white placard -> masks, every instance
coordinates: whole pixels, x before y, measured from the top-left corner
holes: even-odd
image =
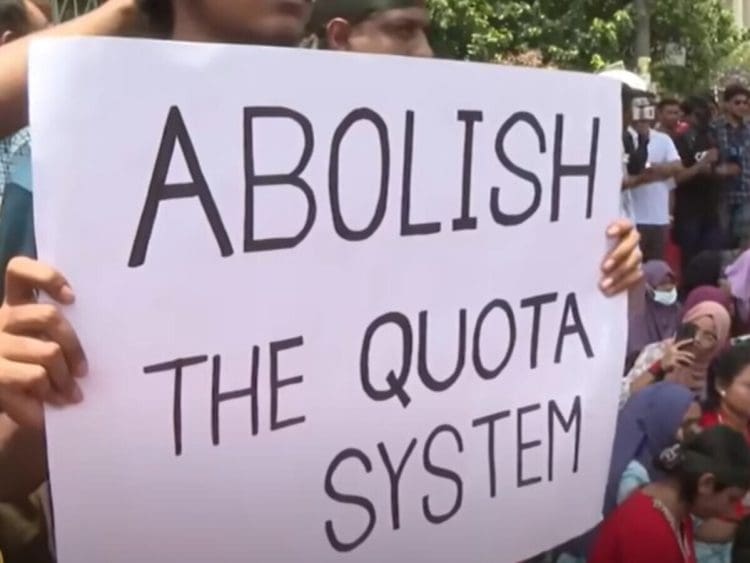
[[[47,431],[58,550],[61,562],[284,562],[517,561],[579,533],[598,520],[610,453],[624,350],[625,300],[606,300],[597,289],[600,264],[608,246],[604,231],[618,209],[621,155],[618,84],[587,75],[451,62],[260,48],[109,39],[72,39],[32,45],[31,98],[37,232],[41,258],[64,271],[79,299],[67,312],[83,341],[90,364],[83,405],[47,415]]]

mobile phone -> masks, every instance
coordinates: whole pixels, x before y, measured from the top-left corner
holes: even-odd
[[[675,342],[691,341],[695,339],[697,330],[696,326],[690,323],[684,323],[678,327],[675,337]]]

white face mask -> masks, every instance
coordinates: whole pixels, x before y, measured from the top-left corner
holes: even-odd
[[[672,306],[676,304],[678,297],[678,293],[675,287],[668,291],[653,290],[653,300],[657,303],[661,304],[665,306]]]

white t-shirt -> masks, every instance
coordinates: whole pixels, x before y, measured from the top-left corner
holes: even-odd
[[[676,187],[674,179],[645,184],[630,191],[635,223],[643,225],[670,225],[669,202],[670,191]],[[664,133],[651,129],[649,136],[648,154],[650,165],[663,164],[681,161],[680,157],[676,147],[670,136]],[[630,132],[637,143],[637,134],[631,128]]]

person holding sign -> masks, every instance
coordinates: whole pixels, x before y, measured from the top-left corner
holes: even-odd
[[[658,460],[661,469],[666,475],[665,479],[648,485],[633,494],[604,522],[588,563],[629,563],[633,562],[696,563],[691,514],[704,519],[719,517],[731,512],[734,505],[741,501],[750,486],[750,452],[741,434],[724,426],[718,426],[701,433],[683,445],[678,444],[663,451]]]
[[[61,305],[70,305],[76,297],[63,274],[40,262],[27,258],[16,258],[7,267],[5,304],[0,309],[0,408],[18,425],[40,428],[43,424],[43,403],[61,406],[79,403],[83,395],[75,381],[87,371],[83,348],[73,328],[58,307],[36,303],[36,295],[42,290]],[[286,45],[296,44],[302,36],[308,16],[309,2],[302,0],[251,0],[219,1],[203,0],[197,3],[172,2],[168,22],[162,22],[169,28],[173,39],[189,41],[207,41]],[[385,2],[351,0],[337,4],[342,7],[355,7],[356,11],[330,12],[321,19],[334,18],[324,26],[326,43],[331,48],[427,56],[431,54],[424,30],[426,14],[423,4],[417,1]],[[600,288],[607,296],[621,293],[641,280],[639,238],[631,223],[621,220],[611,225],[605,235],[618,241],[613,251],[605,257]],[[404,18],[395,26],[393,16],[397,9]],[[318,1],[315,10],[330,5],[325,1]],[[164,7],[165,3],[153,2],[153,6]],[[342,21],[332,24],[339,14]]]
[[[308,28],[313,37],[314,44],[323,49],[379,54],[431,57],[433,53],[426,34],[429,24],[429,15],[423,1],[417,0],[316,0]]]

